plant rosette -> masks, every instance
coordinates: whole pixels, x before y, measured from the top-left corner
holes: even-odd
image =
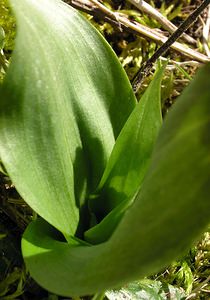
[[[165,66],[159,68],[141,100],[137,102],[128,79],[115,54],[100,34],[75,10],[58,0],[9,0],[17,20],[17,34],[10,66],[0,90],[0,155],[6,169],[20,194],[39,216],[25,231],[22,241],[22,252],[27,267],[32,277],[42,286],[52,292],[65,296],[75,296],[90,295],[120,286],[132,280],[157,272],[183,253],[205,229],[210,220],[209,182],[210,176],[210,140],[209,136],[210,118],[209,85],[210,64],[201,69],[170,111],[162,124],[160,97],[161,79]]]

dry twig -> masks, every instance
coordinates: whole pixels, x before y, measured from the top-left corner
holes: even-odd
[[[175,32],[177,29],[177,27],[164,16],[157,10],[149,4],[146,2],[142,0],[128,0],[128,1],[141,11],[149,15],[154,19],[158,21],[162,26],[163,28],[171,33]],[[197,45],[196,44],[196,40],[194,39],[190,36],[185,33],[184,32],[181,38],[187,42],[191,44]]]
[[[183,22],[173,34],[168,38],[156,30],[149,28],[138,23],[134,21],[130,21],[126,15],[119,12],[112,11],[100,2],[97,0],[68,0],[67,2],[73,7],[80,10],[97,17],[102,19],[117,27],[118,27],[119,31],[123,29],[134,33],[137,35],[143,36],[151,39],[157,42],[162,44],[152,57],[148,60],[146,64],[142,66],[137,74],[134,79],[133,84],[133,89],[136,94],[141,84],[143,77],[147,75],[150,71],[154,62],[170,48],[171,48],[186,56],[203,63],[210,61],[210,60],[206,55],[202,54],[197,51],[183,45],[177,41],[180,37],[192,24],[203,10],[210,2],[210,0],[203,1],[201,5]]]
[[[124,29],[125,30],[152,40],[158,43],[164,44],[167,40],[167,37],[166,37],[158,31],[154,29],[149,28],[134,21],[130,21],[126,15],[118,12],[114,12],[109,9],[101,3],[96,0],[91,1],[89,0],[67,0],[66,2],[76,9],[80,10],[89,14],[97,17],[111,24],[116,27],[120,30]],[[174,42],[170,47],[175,50],[184,55],[197,61],[205,63],[209,61],[208,57],[202,54],[197,51],[185,46],[178,42]]]
[[[133,89],[135,93],[139,90],[142,81],[144,77],[148,75],[155,61],[168,50],[175,42],[195,21],[204,9],[209,5],[210,1],[210,0],[204,0],[196,10],[191,14],[189,16],[178,28],[167,40],[152,56],[140,69],[136,75],[133,82]]]

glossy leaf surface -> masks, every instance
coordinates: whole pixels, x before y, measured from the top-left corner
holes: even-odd
[[[117,137],[128,116],[135,106],[136,101],[129,82],[121,66],[112,50],[105,41],[91,25],[77,12],[62,2],[55,0],[10,0],[17,19],[17,35],[12,62],[5,81],[0,93],[0,156],[17,189],[24,199],[35,211],[67,236],[76,232],[84,218],[84,207],[87,194],[95,189],[99,182]],[[79,220],[80,209],[83,215]]]
[[[52,228],[42,221],[38,220],[29,226],[24,236],[22,247],[26,264],[32,275],[42,286],[56,293],[69,296],[92,294],[118,286],[122,286],[127,282],[158,271],[184,252],[207,226],[210,220],[210,203],[209,199],[210,189],[209,181],[210,175],[210,133],[210,119],[209,84],[210,65],[206,65],[199,73],[168,114],[161,130],[153,153],[152,160],[141,189],[132,205],[126,212],[122,220],[110,239],[106,242],[96,246],[72,246],[59,240],[56,236],[52,235]]]
[[[159,131],[162,124],[161,103],[161,84],[164,68],[162,67],[153,78],[145,93],[141,98],[139,103],[131,114],[117,139],[104,173],[98,189],[98,196],[90,202],[90,206],[95,214],[101,218],[106,217],[98,224],[85,232],[85,238],[88,242],[96,244],[107,240],[114,230],[140,187],[148,167],[150,161],[153,148]]]

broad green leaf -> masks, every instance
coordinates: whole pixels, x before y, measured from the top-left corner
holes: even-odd
[[[88,194],[95,189],[99,182],[116,139],[121,129],[135,105],[136,101],[129,82],[114,53],[105,41],[91,25],[76,11],[62,2],[55,0],[10,0],[17,20],[17,35],[12,62],[2,89],[0,93],[0,156],[18,191],[29,205],[41,216],[66,235],[74,234],[77,229],[79,223],[85,221],[84,202]],[[79,209],[82,215],[79,222]]]
[[[98,189],[98,197],[91,199],[89,204],[96,216],[100,218],[104,218],[100,223],[85,232],[85,239],[89,242],[96,244],[105,241],[113,232],[140,187],[144,177],[150,161],[152,152],[156,138],[162,123],[161,106],[161,83],[164,67],[162,67],[154,77],[140,101],[130,116],[117,139],[104,173]]]
[[[167,116],[159,135],[152,157],[151,163],[140,190],[133,204],[126,212],[123,218],[109,240],[99,245],[89,246],[72,246],[51,235],[52,228],[39,220],[31,224],[26,231],[22,243],[22,249],[26,264],[31,274],[38,283],[53,292],[66,296],[87,295],[121,286],[128,282],[159,271],[184,252],[209,224],[210,218],[210,203],[209,199],[210,189],[209,181],[210,177],[210,104],[209,97],[210,63],[203,68],[182,95]]]

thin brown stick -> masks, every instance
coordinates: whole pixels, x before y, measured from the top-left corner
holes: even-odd
[[[150,16],[161,24],[163,28],[171,33],[175,32],[177,29],[177,27],[164,16],[156,9],[149,4],[145,1],[141,0],[127,0],[132,4],[136,7],[136,8]],[[185,33],[182,34],[181,39],[191,44],[197,45],[196,44],[196,40],[192,38],[192,37]]]
[[[186,30],[194,23],[197,18],[205,8],[209,5],[210,1],[210,0],[204,0],[198,8],[190,15],[167,40],[153,55],[140,69],[136,75],[134,79],[132,84],[134,93],[137,93],[141,85],[141,83],[144,77],[148,75],[153,65],[161,55],[163,55]]]
[[[210,274],[206,279],[197,286],[186,299],[187,300],[193,299],[193,298],[197,297],[197,293],[201,290],[202,290],[202,288],[206,286],[206,285],[210,280]],[[208,290],[207,292],[209,292]]]
[[[134,21],[130,21],[126,15],[116,12],[111,11],[107,7],[95,0],[92,2],[89,0],[69,0],[65,1],[73,7],[94,16],[107,22],[118,28],[120,31],[125,30],[133,33],[153,40],[156,42],[163,44],[167,42],[167,37],[166,37],[158,31],[154,29],[151,29],[138,23]],[[180,54],[202,63],[208,62],[210,60],[207,56],[196,51],[178,42],[174,42],[170,47],[175,50],[179,52]],[[138,87],[139,88],[140,84]]]
[[[136,22],[130,22],[127,17],[120,15],[122,16],[118,16],[118,21],[122,22],[121,23],[121,27],[123,24],[128,30],[132,30],[135,34],[147,37],[159,43],[163,44],[167,42],[168,38],[164,36],[155,30],[147,27]],[[171,48],[186,56],[194,59],[200,62],[204,63],[209,61],[209,58],[205,55],[198,52],[178,42],[174,42],[174,43],[170,45]]]
[[[154,29],[149,28],[134,21],[130,21],[126,15],[116,12],[110,10],[101,3],[100,2],[98,6],[98,1],[94,0],[94,3],[88,0],[67,0],[66,2],[75,8],[82,11],[94,16],[111,24],[116,27],[121,31],[122,29],[143,37],[148,38],[158,43],[164,44],[167,40],[167,37],[162,34],[158,31]],[[177,51],[181,54],[200,62],[204,63],[209,61],[209,59],[206,55],[202,54],[197,51],[185,46],[178,42],[171,45],[171,48]]]

